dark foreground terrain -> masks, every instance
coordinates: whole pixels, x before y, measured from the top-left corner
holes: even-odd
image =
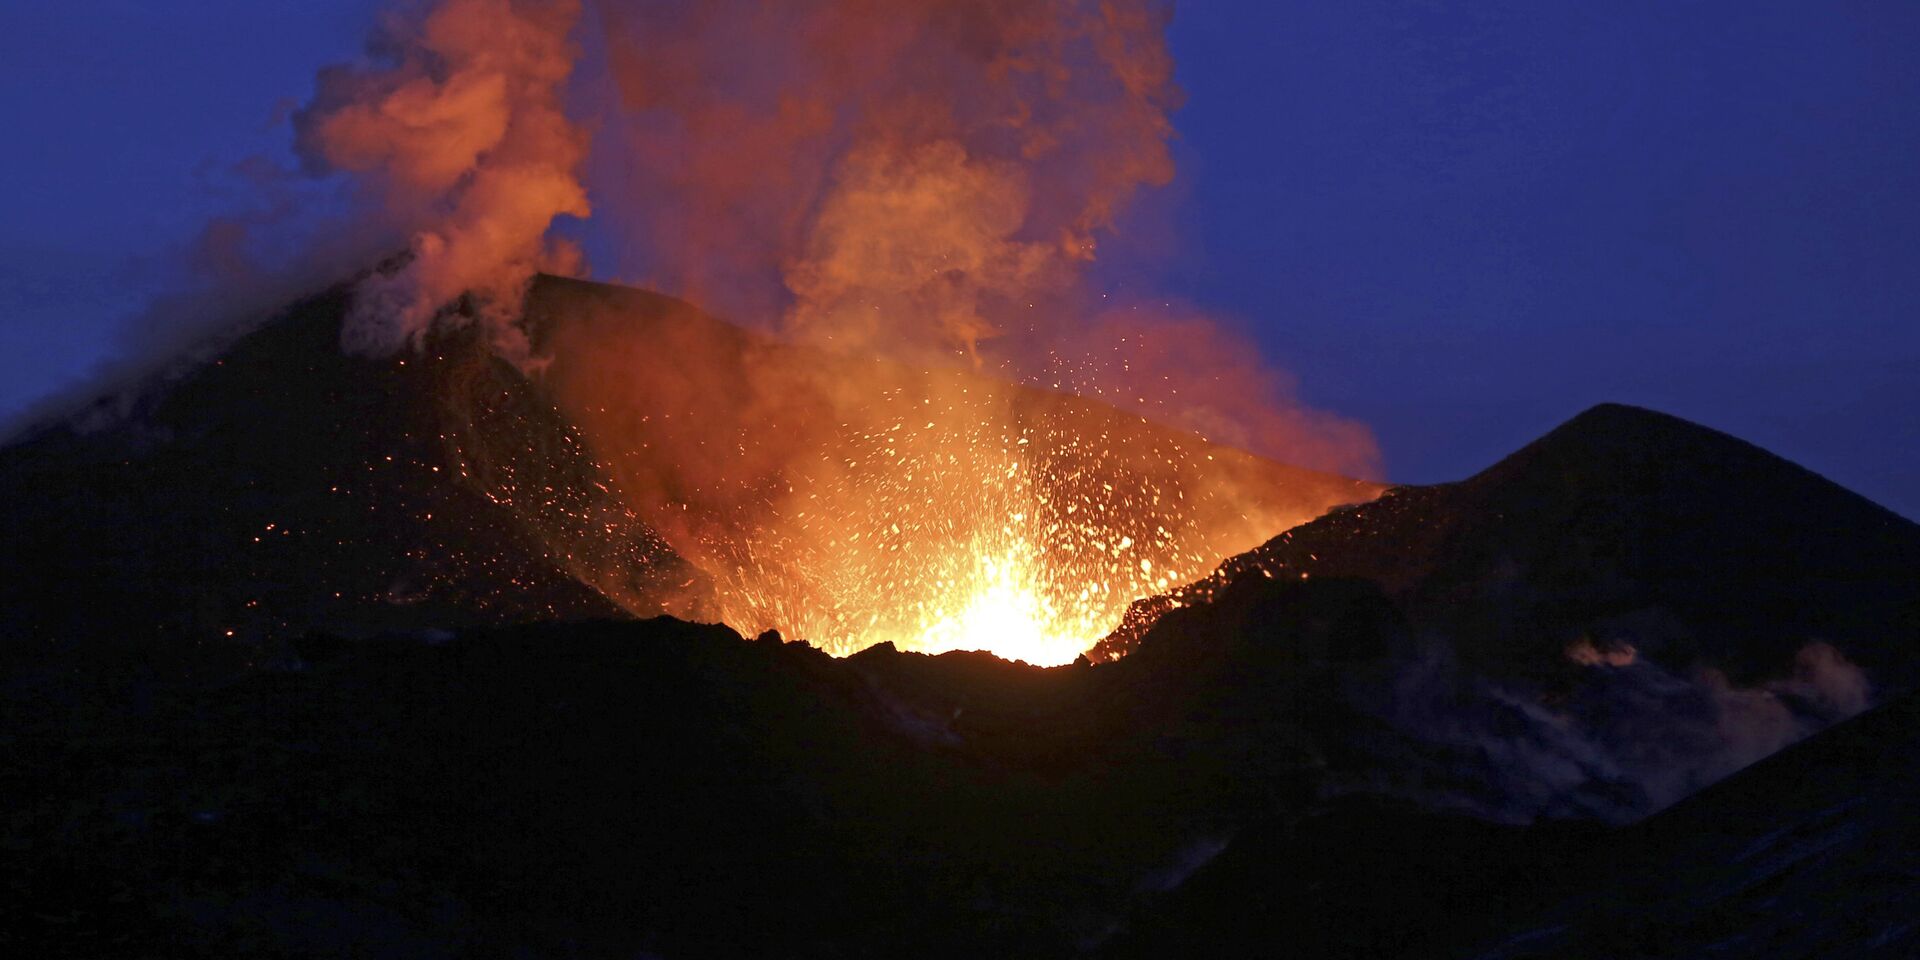
[[[806,645],[665,618],[632,621],[542,547],[551,533],[501,521],[485,488],[436,481],[449,445],[429,399],[480,383],[523,440],[531,417],[546,451],[572,449],[570,427],[499,371],[374,370],[333,352],[324,309],[303,333],[245,340],[220,363],[276,369],[290,390],[340,390],[345,412],[295,402],[227,413],[238,381],[189,377],[153,412],[101,433],[43,432],[0,454],[8,572],[0,662],[0,937],[20,956],[1009,957],[1887,957],[1920,955],[1920,700],[1920,527],[1739,440],[1656,413],[1611,405],[1591,410],[1481,474],[1456,484],[1399,490],[1289,531],[1189,590],[1144,603],[1090,662],[1043,670],[978,654],[910,655],[884,647],[836,660]],[[601,499],[591,457],[543,456],[525,462],[572,518],[633,519]],[[698,590],[697,578],[637,527],[600,565],[631,563],[636,578]]]
[[[1499,777],[1369,713],[1347,686],[1369,683],[1393,661],[1364,653],[1314,660],[1299,651],[1357,637],[1390,613],[1363,584],[1272,586],[1270,600],[1300,613],[1179,669],[1141,653],[1115,664],[1038,670],[967,654],[930,658],[881,650],[839,661],[806,647],[667,620],[305,642],[303,665],[264,670],[126,644],[102,646],[97,662],[11,667],[6,692],[5,938],[35,956],[1269,956],[1669,956],[1816,957],[1913,955],[1920,912],[1920,701],[1901,700],[1828,731],[1647,820],[1620,828],[1590,816],[1499,822],[1431,802],[1435,790],[1499,791]],[[1631,795],[1633,783],[1601,778],[1579,789]]]
[[[729,488],[741,499],[708,501],[710,534],[751,516],[784,463],[757,445],[805,433],[802,426],[768,421],[772,411],[820,408],[829,370],[881,379],[895,397],[982,388],[987,381],[960,374],[934,384],[890,369],[837,369],[812,354],[774,345],[669,296],[542,275],[528,292],[527,326],[550,362],[531,380],[496,356],[476,327],[447,331],[399,358],[374,359],[342,353],[338,342],[353,290],[345,285],[304,300],[204,358],[91,402],[65,419],[30,426],[0,446],[0,625],[11,638],[56,645],[106,632],[163,634],[188,643],[229,636],[274,644],[316,629],[359,636],[385,631],[672,613],[713,620],[709,576],[679,556],[643,517],[681,516],[693,489]],[[1063,476],[1089,472],[1123,485],[1153,483],[1200,505],[1221,485],[1237,495],[1214,509],[1273,515],[1276,531],[1340,504],[1373,498],[1381,487],[1255,458],[1081,398],[996,384],[997,395],[1035,440],[1019,449]],[[1124,436],[1135,454],[1087,464],[1079,436]],[[728,453],[694,458],[726,476],[725,484],[650,451],[710,447]],[[754,407],[740,399],[751,372],[793,388]],[[836,415],[897,417],[853,404]],[[1159,460],[1169,450],[1185,450],[1177,471]],[[1203,485],[1191,471],[1201,462],[1216,470]],[[708,557],[708,567],[732,568],[735,557]],[[1216,551],[1220,557],[1256,541],[1250,538]]]

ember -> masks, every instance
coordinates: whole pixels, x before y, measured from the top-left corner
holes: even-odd
[[[1203,575],[1219,560],[1340,503],[1371,499],[1378,486],[1270,462],[1085,398],[1010,384],[954,368],[922,368],[792,346],[748,334],[665,297],[608,295],[585,284],[550,279],[535,287],[528,328],[551,361],[539,382],[610,475],[604,489],[711,580],[711,596],[671,596],[629,585],[623,569],[580,567],[575,573],[631,611],[718,619],[748,634],[773,628],[844,655],[886,640],[908,650],[982,649],[1038,664],[1066,663],[1111,631],[1131,602]],[[549,538],[554,555],[621,554],[596,541],[631,535],[631,525],[528,523]],[[495,424],[457,429],[469,457],[506,463],[520,437]],[[526,513],[554,499],[496,488],[493,501]]]
[[[686,9],[616,2],[590,18],[572,1],[446,0],[388,24],[368,61],[322,74],[319,96],[295,118],[302,153],[313,168],[352,173],[412,236],[409,255],[363,282],[343,339],[358,352],[382,353],[424,343],[456,315],[546,393],[610,477],[606,493],[620,508],[603,521],[554,504],[594,499],[526,482],[543,469],[530,462],[494,500],[533,513],[557,560],[629,611],[711,617],[750,632],[774,628],[844,654],[884,640],[912,650],[980,647],[1042,663],[1065,663],[1115,626],[1130,602],[1203,574],[1220,559],[1373,489],[1319,475],[1302,476],[1219,444],[1355,476],[1371,474],[1375,446],[1364,427],[1305,409],[1240,337],[1149,294],[1117,298],[1088,272],[1136,196],[1173,180],[1170,111],[1180,102],[1163,36],[1171,12],[1156,0],[1033,0],[997,5],[824,3],[785,8],[727,0]],[[547,230],[557,217],[586,218],[632,262],[596,266],[639,276],[733,315],[755,332],[688,320],[634,323],[617,307],[600,316],[522,317],[516,307],[536,271],[580,272],[579,249]],[[662,596],[604,561],[630,517],[652,529],[710,580],[707,595]],[[524,460],[507,438],[452,424],[494,464]],[[569,114],[571,91],[598,105],[592,120]],[[589,34],[605,52],[603,63],[580,57]]]

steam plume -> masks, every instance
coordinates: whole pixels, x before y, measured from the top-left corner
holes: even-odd
[[[641,223],[657,280],[697,300],[751,314],[791,299],[793,329],[850,345],[970,351],[997,332],[1010,309],[1069,282],[1136,191],[1171,179],[1169,110],[1177,100],[1162,34],[1168,11],[1150,0],[883,3],[847,0],[774,5],[724,0],[711,3],[604,4],[603,8],[627,163],[608,191],[651,214]]]
[[[742,0],[603,0],[585,24],[573,0],[443,0],[420,17],[389,19],[363,64],[328,69],[296,121],[299,149],[311,173],[346,172],[412,237],[408,260],[364,283],[343,337],[347,349],[383,353],[417,342],[439,316],[479,316],[499,353],[531,371],[612,471],[628,504],[719,583],[721,613],[738,627],[797,629],[835,649],[854,649],[883,633],[975,635],[969,612],[1008,609],[1090,644],[1132,597],[1157,591],[1353,494],[1317,481],[1299,489],[1239,462],[1209,469],[1206,449],[1081,408],[1051,413],[1045,400],[970,380],[963,372],[1079,393],[1293,463],[1371,474],[1376,452],[1363,428],[1300,407],[1286,379],[1246,360],[1256,352],[1201,315],[1116,308],[1088,286],[1085,272],[1137,193],[1172,180],[1170,112],[1179,100],[1163,32],[1171,12],[1160,0],[818,0],[778,5]],[[532,272],[569,267],[543,236],[557,216],[587,216],[586,181],[596,197],[596,231],[631,256],[612,267],[777,335],[778,350],[699,323],[643,332],[630,319],[575,317],[543,333],[539,359],[517,313]],[[598,153],[586,158],[583,124],[593,125]]]

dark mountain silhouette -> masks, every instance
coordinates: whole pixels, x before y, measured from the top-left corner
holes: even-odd
[[[0,732],[0,856],[6,864],[0,940],[32,956],[1294,956],[1359,957],[1651,955],[1776,944],[1843,957],[1903,943],[1915,842],[1907,803],[1911,700],[1867,715],[1700,792],[1746,764],[1912,686],[1920,529],[1792,465],[1709,430],[1633,408],[1598,407],[1476,477],[1340,510],[1229,561],[1205,584],[1137,607],[1120,659],[1043,670],[966,652],[929,657],[882,646],[839,660],[803,644],[663,618],[633,621],[611,593],[662,589],[698,603],[702,579],[650,535],[554,400],[458,333],[399,365],[338,355],[339,292],[300,305],[109,429],[44,431],[0,452],[9,526]],[[543,280],[529,305],[537,340],[581,296],[674,325],[691,307],[638,293]],[[1077,424],[1121,415],[1089,407],[1047,414]]]
[[[1326,632],[1393,631],[1376,592],[1335,583],[1279,586],[1294,615],[1267,635],[1171,662],[1143,653],[1113,665],[1037,669],[978,654],[916,655],[879,648],[839,661],[805,646],[671,621],[569,624],[342,641],[319,663],[233,675],[196,667],[205,652],[189,647],[161,661],[149,645],[102,637],[85,663],[49,657],[8,673],[6,786],[27,801],[10,812],[3,841],[16,857],[2,930],[43,936],[25,944],[41,955],[131,955],[156,942],[193,955],[539,955],[1066,956],[1109,940],[1136,904],[1149,904],[1256,823],[1319,811],[1334,780],[1364,771],[1381,743],[1420,745],[1367,714],[1339,683],[1388,666],[1384,642],[1369,656],[1326,660]]]
[[[1469,665],[1496,673],[1537,676],[1563,669],[1565,648],[1580,641],[1634,651],[1670,667],[1706,662],[1745,680],[1779,673],[1810,640],[1833,642],[1885,683],[1909,685],[1920,624],[1920,526],[1785,460],[1724,434],[1652,411],[1608,403],[1589,410],[1488,469],[1461,483],[1399,488],[1376,502],[1335,511],[1226,564],[1218,576],[1186,594],[1196,598],[1242,577],[1356,577],[1379,583],[1419,627],[1447,633]],[[1181,596],[1146,602],[1098,653],[1122,653],[1146,624]]]
[[[423,355],[396,362],[349,357],[339,350],[339,325],[351,298],[344,286],[295,306],[177,381],[148,388],[131,414],[100,413],[92,429],[61,422],[35,430],[0,451],[0,495],[9,534],[0,542],[0,565],[11,571],[0,590],[9,639],[67,643],[121,630],[174,644],[290,637],[317,628],[343,632],[617,614],[620,610],[550,562],[539,538],[458,475],[464,465],[449,437],[448,404],[478,395],[499,430],[510,430],[554,488],[582,515],[604,515],[632,530],[625,558],[636,577],[687,578],[686,571],[630,517],[591,497],[596,472],[569,429],[518,375],[467,337],[444,338]]]
[[[1232,634],[1207,634],[1173,616],[1118,663],[1038,669],[978,654],[906,655],[884,647],[836,660],[804,645],[671,621],[564,624],[344,640],[305,666],[232,672],[199,667],[207,653],[100,637],[85,661],[48,656],[6,672],[4,786],[17,798],[0,837],[11,863],[2,936],[43,956],[144,956],[158,942],[172,955],[888,956],[1269,955],[1278,943],[1300,956],[1442,956],[1497,942],[1547,911],[1608,909],[1578,898],[1625,884],[1636,861],[1608,859],[1640,830],[1609,827],[1607,813],[1632,804],[1637,784],[1540,730],[1527,712],[1464,688],[1453,693],[1458,715],[1504,718],[1482,729],[1542,744],[1531,756],[1491,738],[1466,749],[1375,708],[1408,668],[1406,622],[1378,589],[1361,581],[1250,583],[1258,619]],[[1754,800],[1723,824],[1706,817],[1698,843],[1716,849],[1798,822]],[[1564,787],[1553,809],[1530,820],[1480,817],[1460,796],[1493,810],[1534,803],[1542,783]],[[1674,901],[1641,942],[1690,936],[1685,901]],[[1913,854],[1896,815],[1873,840],[1885,864]],[[1570,785],[1529,767],[1542,759],[1590,765]],[[1631,841],[1651,855],[1670,843]]]
[[[1305,616],[1320,625],[1309,651],[1364,660],[1397,643],[1401,652],[1320,678],[1344,687],[1344,704],[1394,733],[1341,721],[1315,804],[1248,822],[1223,853],[1167,898],[1144,905],[1106,952],[1114,956],[1266,956],[1277,942],[1299,957],[1487,956],[1904,956],[1912,930],[1901,922],[1919,889],[1896,878],[1917,854],[1911,808],[1898,795],[1914,702],[1909,698],[1784,754],[1624,831],[1596,829],[1596,822],[1628,823],[1862,707],[1872,693],[1895,698],[1913,687],[1920,604],[1920,528],[1802,469],[1731,437],[1649,411],[1609,404],[1589,411],[1464,483],[1401,489],[1286,532],[1179,595],[1141,603],[1132,661],[1192,662],[1274,634],[1297,672],[1302,652],[1284,625]],[[1354,596],[1340,613],[1300,602],[1298,591],[1337,585]],[[1831,670],[1835,648],[1866,670]],[[1206,685],[1216,691],[1234,687],[1236,666]]]

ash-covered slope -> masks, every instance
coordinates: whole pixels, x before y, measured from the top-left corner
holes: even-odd
[[[1562,669],[1568,646],[1586,643],[1600,655],[1637,656],[1677,669],[1704,662],[1747,682],[1791,669],[1796,652],[1813,640],[1833,644],[1886,685],[1907,687],[1920,654],[1920,526],[1777,456],[1725,434],[1648,410],[1608,403],[1588,410],[1482,473],[1459,483],[1397,489],[1373,503],[1333,512],[1226,563],[1216,577],[1174,598],[1192,601],[1245,577],[1353,577],[1378,583],[1419,629],[1445,633],[1468,665],[1491,674],[1538,679]],[[1103,645],[1102,652],[1121,653],[1140,630],[1129,626]],[[1146,623],[1171,604],[1164,600],[1142,604],[1134,622]]]
[[[597,471],[569,427],[510,367],[487,354],[476,336],[441,337],[419,355],[376,361],[342,354],[338,332],[351,295],[342,287],[295,305],[199,367],[145,391],[130,414],[98,410],[30,432],[0,452],[0,508],[8,535],[0,539],[0,606],[10,648],[29,640],[82,645],[107,632],[167,641],[248,643],[320,629],[343,632],[618,614],[619,609],[558,567],[539,536],[470,477],[474,471],[522,470],[491,485],[543,498],[541,516],[593,518],[620,529],[619,558],[635,579],[685,581],[691,575],[633,518],[596,493]],[[474,463],[461,455],[454,425],[477,423],[530,454],[515,464]]]

